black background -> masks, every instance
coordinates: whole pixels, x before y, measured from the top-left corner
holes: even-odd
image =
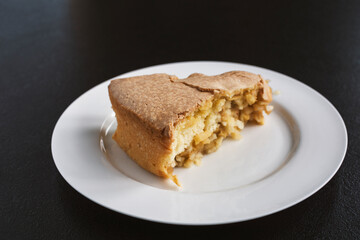
[[[192,238],[212,238],[299,239],[360,239],[360,164],[359,111],[360,77],[360,1],[135,1],[49,1],[8,0],[0,2],[0,164],[0,239],[69,239]],[[323,94],[338,109],[347,126],[349,142],[347,154],[339,171],[327,185],[308,199],[288,209],[266,217],[245,222],[225,225],[198,227],[167,225],[140,220],[108,210],[86,199],[69,186],[61,176],[54,165],[50,147],[52,131],[58,119],[67,106],[85,91],[114,76],[136,69],[158,64],[191,60],[218,60],[245,63],[268,68],[296,78]]]

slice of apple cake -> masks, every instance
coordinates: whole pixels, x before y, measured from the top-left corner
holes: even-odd
[[[263,111],[268,114],[273,110],[269,104],[272,99],[271,90],[266,81],[259,75],[242,71],[233,71],[214,76],[209,76],[195,73],[184,79],[179,79],[175,76],[164,74],[156,74],[112,80],[109,86],[109,94],[113,109],[115,111],[118,125],[113,138],[128,155],[143,168],[161,177],[170,178],[179,186],[179,181],[173,173],[173,168],[179,166],[189,167],[193,164],[199,164],[203,155],[216,151],[227,136],[239,140],[241,131],[249,120],[264,125]]]

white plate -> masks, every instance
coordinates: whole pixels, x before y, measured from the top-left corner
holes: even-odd
[[[267,117],[265,126],[247,126],[243,132],[243,138],[238,141],[226,140],[219,151],[204,157],[202,166],[175,170],[184,187],[180,191],[168,180],[164,180],[149,173],[139,167],[112,141],[111,136],[117,126],[108,97],[107,87],[109,80],[86,92],[70,105],[60,118],[54,130],[52,138],[52,154],[58,170],[68,183],[79,192],[91,200],[105,207],[124,214],[148,220],[167,223],[197,225],[231,223],[261,217],[281,210],[300,202],[314,193],[327,183],[340,167],[347,148],[347,133],[343,120],[335,108],[321,95],[309,87],[285,75],[264,68],[234,63],[201,61],[203,62],[185,62],[159,65],[138,70],[118,76],[123,77],[156,73],[166,73],[184,77],[196,72],[212,75],[234,70],[242,70],[260,74],[269,81],[272,88],[281,92],[279,96],[274,96],[273,104],[276,109]]]

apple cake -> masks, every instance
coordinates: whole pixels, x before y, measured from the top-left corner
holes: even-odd
[[[216,151],[224,139],[228,137],[239,140],[241,131],[247,122],[252,121],[259,124],[264,124],[264,112],[269,114],[273,107],[269,104],[272,99],[272,94],[267,82],[259,75],[242,71],[231,71],[219,75],[211,76],[195,73],[184,79],[180,79],[175,76],[166,74],[156,74],[132,77],[112,80],[109,86],[109,94],[113,109],[116,115],[117,125],[113,138],[122,149],[137,163],[143,168],[158,176],[171,179],[176,184],[180,186],[178,179],[173,173],[173,167],[188,167],[194,164],[198,165],[203,155]]]

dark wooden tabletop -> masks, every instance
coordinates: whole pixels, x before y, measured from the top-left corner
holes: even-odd
[[[192,239],[224,238],[265,239],[360,239],[360,99],[360,5],[359,1],[174,1],[114,1],[6,0],[0,2],[0,230],[0,239],[152,239],[159,238]],[[86,91],[109,78],[136,69],[158,64],[191,60],[221,60],[256,65],[283,73],[301,81],[321,93],[337,108],[346,123],[349,141],[347,154],[341,168],[329,183],[314,195],[293,207],[265,217],[249,221],[224,225],[199,227],[168,225],[141,220],[114,212],[98,205],[84,197],[67,184],[55,167],[50,148],[52,131],[59,117],[69,104]]]

